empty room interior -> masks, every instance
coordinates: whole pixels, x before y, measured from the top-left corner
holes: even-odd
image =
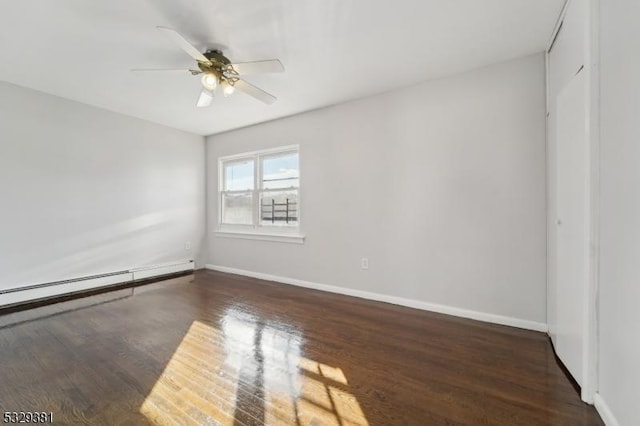
[[[0,415],[3,424],[136,425],[575,425],[640,426],[640,91],[640,2],[636,0],[302,0],[136,0],[132,1],[24,0],[0,4]]]

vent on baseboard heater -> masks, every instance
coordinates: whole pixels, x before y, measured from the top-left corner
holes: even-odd
[[[38,300],[87,290],[91,290],[165,275],[194,270],[194,264],[193,260],[184,261],[144,267],[84,277],[7,289],[0,289],[0,307]]]

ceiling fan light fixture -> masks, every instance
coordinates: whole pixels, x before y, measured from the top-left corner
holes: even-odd
[[[223,89],[223,93],[224,97],[228,97],[232,95],[234,93],[235,89],[233,85],[226,80],[222,81],[221,86]]]
[[[211,73],[204,73],[201,79],[202,86],[206,89],[210,91],[214,91],[218,83],[218,77]]]
[[[276,97],[245,81],[240,77],[246,74],[275,73],[284,71],[284,67],[278,59],[233,63],[224,55],[221,49],[208,49],[203,53],[175,30],[160,26],[156,27],[165,34],[181,49],[196,61],[196,66],[187,70],[194,76],[202,73],[201,80],[202,89],[197,103],[197,107],[205,107],[211,105],[214,95],[221,91],[225,97],[229,97],[237,90],[266,104],[271,104],[276,101]]]

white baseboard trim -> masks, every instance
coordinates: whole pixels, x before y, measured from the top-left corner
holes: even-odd
[[[0,289],[0,307],[24,303],[79,292],[112,286],[149,278],[157,277],[174,273],[193,270],[195,263],[191,260],[185,260],[156,265],[134,268],[124,271],[113,272],[101,275],[92,276],[30,286],[5,289]]]
[[[138,280],[150,278],[157,276],[187,271],[194,271],[194,262],[190,261],[181,261],[181,262],[157,265],[129,270],[133,273],[133,280]]]
[[[607,404],[603,399],[599,393],[596,393],[594,397],[594,405],[596,409],[606,426],[618,426],[620,425]]]
[[[403,306],[460,317],[536,331],[547,333],[548,329],[547,324],[543,323],[465,309],[383,294],[337,286],[317,283],[292,278],[273,275],[216,265],[207,264],[206,269],[245,276],[318,290],[351,296]]]
[[[129,272],[123,272],[118,274],[62,283],[55,285],[43,287],[26,289],[4,294],[0,294],[0,306],[11,305],[63,295],[97,288],[110,286],[133,280],[133,274]]]

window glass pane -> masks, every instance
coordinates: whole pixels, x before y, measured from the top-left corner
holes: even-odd
[[[246,161],[241,161],[224,164],[224,191],[247,190],[254,190],[254,160],[244,160]]]
[[[261,193],[260,218],[260,224],[263,225],[296,226],[298,222],[298,190],[288,190],[286,191],[264,191]]]
[[[265,189],[297,188],[299,185],[299,161],[298,152],[291,152],[262,158],[262,188]]]
[[[222,222],[226,224],[247,224],[249,225],[253,223],[253,210],[252,193],[234,193],[232,194],[226,193],[222,195]]]

